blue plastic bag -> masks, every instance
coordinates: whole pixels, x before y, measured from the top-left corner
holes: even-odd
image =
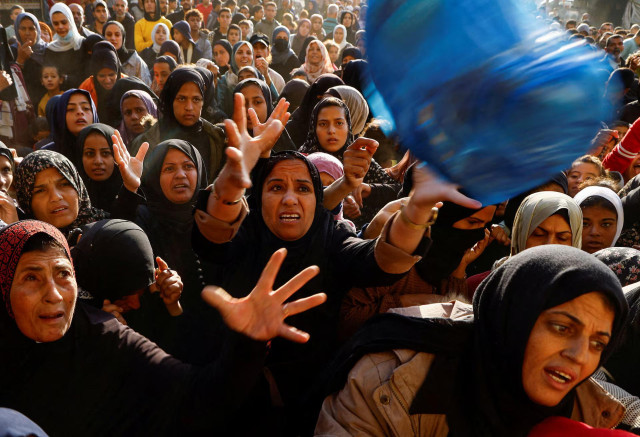
[[[549,32],[545,26],[511,0],[417,0],[403,1],[373,0],[369,2],[367,51],[373,85],[382,97],[389,115],[403,144],[447,179],[461,185],[467,194],[485,204],[498,203],[545,182],[555,173],[569,167],[572,161],[585,153],[610,108],[603,98],[604,86],[598,61],[604,56],[586,47],[580,42],[570,44],[561,34]],[[380,105],[370,101],[373,112],[380,115]]]

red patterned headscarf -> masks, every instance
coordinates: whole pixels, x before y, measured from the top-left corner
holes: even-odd
[[[44,222],[33,220],[26,220],[17,222],[6,227],[0,232],[0,290],[8,315],[13,318],[13,313],[10,302],[10,290],[18,263],[22,254],[23,248],[30,238],[38,234],[43,233],[52,237],[63,246],[68,258],[71,259],[70,251],[66,240],[62,233],[52,225]]]

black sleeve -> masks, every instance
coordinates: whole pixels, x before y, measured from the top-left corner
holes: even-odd
[[[123,184],[111,207],[111,218],[124,219],[124,220],[135,221],[137,208],[140,204],[144,204],[146,199],[145,199],[144,194],[140,188],[136,194],[126,189]]]

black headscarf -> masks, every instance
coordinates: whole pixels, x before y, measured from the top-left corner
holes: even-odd
[[[344,152],[354,141],[354,137],[351,131],[351,121],[350,112],[345,102],[335,97],[330,97],[326,98],[323,98],[315,107],[312,112],[306,140],[299,150],[303,153],[311,154],[309,153],[322,152],[327,153],[337,158],[342,161],[342,159]],[[336,106],[341,107],[344,111],[349,131],[346,142],[342,148],[335,152],[330,152],[322,148],[319,142],[316,131],[317,120],[320,112],[322,109],[331,106]]]
[[[342,65],[344,57],[349,56],[353,57],[354,59],[352,60],[359,60],[363,58],[361,51],[357,47],[353,47],[347,46],[341,52],[337,61],[338,65]]]
[[[163,116],[163,120],[171,123],[178,124],[173,111],[173,102],[177,94],[182,86],[187,83],[192,82],[198,87],[203,98],[205,98],[207,87],[203,79],[203,75],[195,69],[191,68],[181,68],[173,71],[169,76],[162,91],[160,109]]]
[[[351,86],[357,89],[361,94],[365,95],[364,92],[370,79],[369,66],[367,61],[362,59],[357,59],[346,64],[343,70],[342,77],[344,84]]]
[[[313,111],[317,103],[321,100],[323,95],[332,87],[340,85],[344,85],[344,83],[340,78],[333,74],[323,74],[309,87],[299,107],[292,113],[290,121],[287,124],[287,128],[296,146],[300,147],[307,138],[309,130],[310,120]]]
[[[15,173],[15,164],[13,156],[10,149],[4,143],[0,141],[0,156],[2,156],[6,157],[9,161],[11,166],[12,172],[13,173]]]
[[[213,48],[218,45],[224,48],[229,54],[229,61],[228,65],[221,67],[220,68],[219,74],[222,75],[226,73],[231,67],[231,62],[233,54],[233,48],[231,44],[228,40],[224,39],[222,39],[215,41],[213,45]]]
[[[253,85],[258,86],[261,90],[265,100],[267,108],[267,119],[273,111],[273,104],[271,100],[271,93],[269,88],[264,81],[256,78],[247,78],[236,85],[233,94],[240,93],[242,89],[249,85]]]
[[[163,54],[168,52],[174,55],[177,59],[177,64],[183,64],[184,62],[181,51],[180,47],[175,41],[171,40],[167,40],[161,45],[159,55],[163,55]]]
[[[82,237],[76,246],[71,249],[78,287],[90,294],[89,302],[101,309],[105,299],[114,301],[148,286],[154,282],[154,256],[148,237],[138,225],[126,220],[102,220],[82,227]]]
[[[308,36],[304,41],[302,44],[300,52],[298,55],[299,60],[301,65],[305,63],[306,57],[307,48],[310,43],[314,40],[315,40],[319,39],[314,36]]]
[[[91,72],[93,76],[93,81],[97,96],[98,116],[103,119],[108,118],[107,103],[112,90],[107,90],[102,87],[97,78],[98,73],[102,68],[107,68],[116,72],[117,76],[116,81],[121,78],[121,66],[116,49],[109,41],[102,41],[95,44],[91,57],[90,64]]]
[[[341,12],[338,23],[344,25],[347,31],[345,38],[350,44],[355,44],[355,35],[357,30],[356,27],[357,19],[353,13],[349,11],[345,10]],[[351,15],[352,21],[351,26],[347,27],[343,22],[344,18],[347,14]]]
[[[481,283],[474,296],[474,320],[454,320],[439,318],[423,319],[409,318],[391,314],[380,316],[369,323],[351,339],[335,362],[333,383],[328,385],[329,392],[342,387],[349,371],[363,354],[399,348],[408,348],[437,355],[409,410],[409,414],[446,414],[451,435],[456,437],[487,436],[526,436],[533,426],[548,417],[557,416],[570,417],[574,406],[575,388],[556,407],[544,407],[533,403],[525,393],[522,382],[524,354],[532,330],[541,312],[597,290],[611,302],[615,315],[611,338],[600,359],[600,364],[605,362],[621,339],[627,319],[628,307],[619,283],[611,271],[594,257],[576,248],[558,245],[545,245],[526,250],[515,256],[494,271]]]
[[[152,214],[156,222],[174,225],[178,227],[186,224],[190,226],[193,221],[193,210],[199,191],[207,186],[207,179],[206,168],[200,154],[196,148],[186,141],[174,139],[161,142],[150,152],[145,160],[145,169],[142,176],[142,187],[147,199],[146,206]],[[179,150],[191,159],[196,166],[198,174],[197,183],[192,199],[188,203],[177,205],[168,200],[162,191],[160,184],[160,177],[163,163],[167,153],[171,149]]]
[[[90,57],[91,54],[95,45],[99,42],[104,41],[104,37],[102,35],[96,34],[94,33],[85,38],[82,44],[82,51],[87,55],[85,56]]]
[[[105,138],[113,155],[113,142],[111,137],[114,133],[115,129],[105,124],[97,123],[84,128],[79,134],[76,159],[74,163],[86,187],[93,206],[102,210],[110,212],[112,203],[116,198],[119,191],[122,186],[122,178],[119,170],[114,161],[114,168],[110,177],[104,181],[96,181],[90,178],[87,174],[84,167],[82,158],[84,150],[84,146],[87,138],[90,134],[95,133],[99,134]]]
[[[201,76],[205,86],[205,93],[203,99],[202,117],[210,121],[214,119],[215,105],[215,94],[214,77],[212,72],[206,68],[198,66],[193,67]]]
[[[120,109],[120,104],[122,97],[127,91],[134,90],[144,91],[149,94],[158,107],[159,98],[150,88],[150,87],[137,77],[124,77],[118,80],[117,80],[106,101],[106,119],[100,118],[102,122],[114,127],[119,126],[122,120],[122,115]]]
[[[144,19],[150,22],[154,22],[158,21],[162,17],[161,12],[160,3],[159,5],[159,0],[155,0],[155,11],[152,15],[144,10],[144,1],[143,4]]]
[[[66,157],[71,160],[75,160],[76,154],[76,148],[77,138],[67,127],[66,118],[67,106],[71,97],[75,94],[83,94],[88,100],[92,108],[93,116],[93,123],[98,123],[99,121],[97,110],[89,92],[82,89],[70,89],[60,95],[53,112],[52,119],[50,123],[51,131],[51,135],[53,139],[53,146],[51,150],[57,151]]]
[[[117,49],[117,54],[121,64],[126,63],[129,59],[135,52],[135,49],[126,49],[126,39],[127,35],[124,27],[121,23],[115,20],[111,20],[106,23],[103,27],[103,36],[105,36],[106,30],[109,26],[114,25],[118,27],[122,35],[122,44],[120,49]]]
[[[285,86],[282,91],[280,95],[281,98],[285,98],[290,104],[289,111],[292,112],[296,110],[301,104],[304,98],[309,87],[310,86],[306,80],[296,79],[291,79]]]

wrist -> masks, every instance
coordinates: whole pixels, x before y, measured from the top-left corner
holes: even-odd
[[[429,207],[417,205],[410,198],[409,202],[401,207],[401,216],[408,221],[417,226],[420,226],[425,228],[434,223],[437,216],[437,209],[432,205]]]

